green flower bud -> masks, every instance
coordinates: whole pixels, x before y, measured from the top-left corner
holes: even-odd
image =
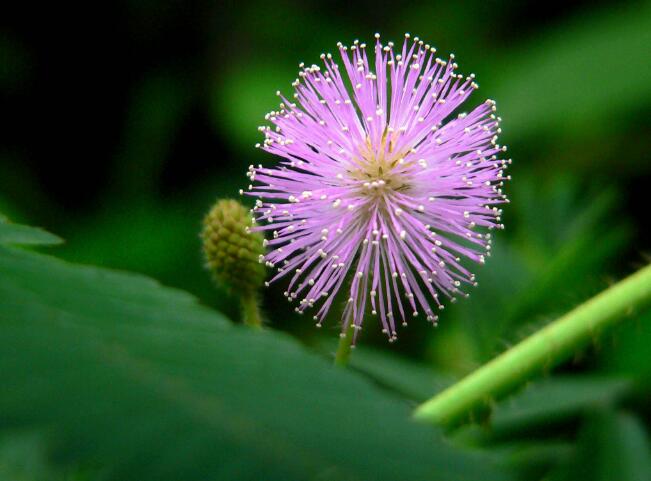
[[[242,297],[252,297],[264,283],[265,273],[264,264],[260,263],[259,259],[264,253],[263,241],[264,237],[260,232],[250,232],[249,229],[253,226],[249,210],[239,202],[231,199],[221,199],[216,203],[204,218],[202,236],[204,253],[207,267],[212,273],[218,283],[234,291]]]

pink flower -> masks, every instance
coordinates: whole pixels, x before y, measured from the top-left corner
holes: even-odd
[[[315,319],[320,327],[339,290],[349,291],[342,321],[342,333],[351,324],[359,331],[366,315],[377,316],[390,340],[396,340],[396,321],[406,325],[407,317],[421,315],[434,324],[439,320],[435,310],[443,308],[440,292],[454,299],[464,284],[475,284],[475,278],[462,263],[462,257],[481,263],[490,252],[490,229],[502,227],[498,205],[507,201],[502,189],[504,169],[510,161],[497,158],[505,148],[496,144],[500,118],[495,116],[495,103],[489,99],[468,113],[452,114],[477,88],[473,75],[465,77],[457,73],[453,54],[447,61],[435,57],[435,49],[408,35],[399,52],[390,41],[385,47],[376,33],[376,44],[370,48],[356,40],[351,48],[338,44],[343,66],[336,64],[331,54],[321,54],[324,66],[301,66],[292,101],[277,93],[283,99],[279,110],[264,117],[276,127],[260,127],[266,138],[260,148],[283,158],[277,167],[250,167],[248,175],[252,182],[247,193],[258,198],[253,212],[261,230],[272,230],[269,253],[260,259],[278,270],[272,282],[288,274],[291,278],[285,296],[298,303],[297,313],[317,306]]]

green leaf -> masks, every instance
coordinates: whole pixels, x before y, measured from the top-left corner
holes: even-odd
[[[564,376],[556,376],[532,384],[519,394],[497,405],[492,414],[491,425],[494,433],[512,431],[535,425],[547,424],[557,421],[561,421],[577,415],[592,407],[610,405],[631,389],[632,384],[629,380],[614,377]]]
[[[643,425],[638,419],[628,414],[609,412],[602,412],[593,417],[582,430],[579,436],[576,452],[568,464],[559,468],[550,479],[554,481],[575,481],[579,480],[594,481],[648,481],[651,477],[651,444]]]
[[[9,245],[50,245],[62,243],[62,239],[39,228],[11,223],[0,214],[0,244]]]
[[[49,463],[46,437],[36,432],[30,431],[10,431],[0,436],[0,479],[14,481],[98,481],[100,470],[93,466],[74,465],[65,470],[56,469]]]
[[[417,362],[375,349],[357,346],[349,361],[351,367],[364,373],[379,384],[397,392],[415,401],[423,401],[452,384],[454,378],[435,371],[430,367],[422,363]]]
[[[436,430],[410,422],[408,406],[352,372],[333,367],[285,335],[268,331],[256,332],[231,324],[219,314],[197,304],[194,298],[180,291],[165,288],[142,276],[70,264],[51,257],[18,249],[0,247],[0,376],[0,427],[45,427],[56,448],[52,459],[60,463],[100,465],[108,480],[201,480],[214,479],[461,480],[503,480],[509,477],[483,455],[461,451],[445,442]]]
[[[501,462],[517,473],[517,478],[526,481],[541,479],[544,475],[561,463],[566,462],[573,453],[572,447],[571,443],[546,440],[542,441],[529,441],[512,443],[498,446],[496,449],[491,450]]]
[[[523,437],[529,440],[538,430],[557,431],[560,424],[571,421],[595,408],[612,405],[633,389],[633,383],[629,380],[616,377],[596,376],[572,376],[564,375],[544,379],[530,384],[520,392],[494,405],[486,428],[471,426],[463,428],[456,434],[457,438],[467,444],[482,445]]]
[[[236,316],[240,306],[220,288],[216,288],[204,266],[199,235],[201,227],[200,219],[217,196],[233,196],[224,187],[225,182],[212,182],[209,190],[207,186],[200,186],[194,195],[181,198],[169,198],[160,203],[129,203],[129,209],[111,209],[65,226],[66,244],[57,252],[60,257],[72,262],[139,272],[155,278],[166,284],[186,290],[210,303],[221,311]]]
[[[42,437],[33,433],[19,432],[15,433],[11,432],[0,436],[0,479],[27,481],[49,480],[57,479],[53,473],[51,473],[47,462],[46,451]]]

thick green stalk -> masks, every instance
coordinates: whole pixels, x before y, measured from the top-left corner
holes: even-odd
[[[337,351],[335,357],[334,364],[338,366],[343,366],[347,365],[350,355],[352,347],[353,338],[354,330],[352,322],[346,331],[344,336],[340,337]]]
[[[529,380],[532,376],[565,360],[594,339],[602,330],[651,304],[651,264],[607,289],[529,337],[478,369],[457,383],[419,406],[413,416],[418,420],[446,426],[454,425],[485,409],[496,399]]]
[[[262,319],[258,301],[256,294],[246,294],[241,297],[241,302],[243,313],[243,322],[247,325],[256,328],[260,329],[262,326]]]

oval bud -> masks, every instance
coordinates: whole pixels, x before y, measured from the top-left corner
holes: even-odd
[[[249,232],[253,226],[248,209],[239,202],[232,199],[220,199],[215,204],[204,218],[202,235],[203,243],[203,249],[207,267],[212,273],[219,284],[234,290],[239,294],[244,295],[252,294],[263,285],[265,277],[265,266],[259,262],[259,257],[265,253],[263,245],[264,236],[259,232]]]

